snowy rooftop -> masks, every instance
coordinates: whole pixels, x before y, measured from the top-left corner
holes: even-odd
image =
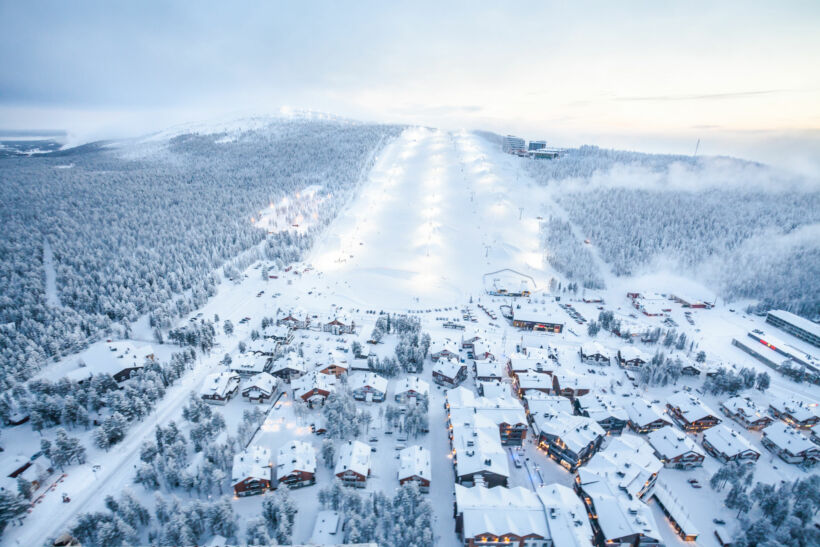
[[[487,534],[498,536],[505,534],[515,534],[521,536],[537,534],[545,538],[549,537],[549,529],[543,507],[536,494],[524,487],[507,488],[499,486],[492,488],[473,487],[468,488],[455,484],[457,511],[463,515],[463,531],[465,539]]]
[[[623,346],[619,351],[621,359],[625,361],[631,361],[636,359],[640,359],[645,362],[649,362],[650,358],[643,352],[637,348],[631,345]]]
[[[505,397],[510,391],[510,385],[499,380],[494,381],[481,381],[477,382],[477,386],[479,386],[484,396],[492,398],[501,397]]]
[[[429,394],[429,383],[416,376],[408,376],[401,380],[396,387],[395,392],[397,395],[412,391],[425,396]]]
[[[531,305],[513,309],[513,317],[515,321],[519,321],[541,323],[555,323],[564,324],[563,317],[556,306],[550,304],[548,305]]]
[[[263,337],[272,337],[282,339],[286,338],[291,330],[288,326],[284,325],[268,325],[263,331]]]
[[[336,377],[332,375],[326,374],[317,371],[313,371],[291,381],[291,387],[295,396],[299,396],[304,393],[317,389],[324,391],[331,392],[335,392]]]
[[[551,371],[556,368],[556,363],[551,360],[525,357],[521,354],[509,358],[510,366],[512,371],[530,371],[544,372]]]
[[[693,439],[685,433],[670,426],[666,426],[648,434],[647,439],[660,457],[664,460],[668,460],[690,452],[692,452],[703,455],[703,453],[695,443]]]
[[[517,375],[519,388],[524,389],[552,389],[553,385],[553,377],[549,374],[534,372],[524,372]]]
[[[494,361],[476,361],[476,377],[504,378],[505,374],[505,368],[502,362]]]
[[[770,402],[771,407],[780,412],[787,412],[800,421],[810,419],[816,416],[820,416],[820,406],[817,402],[806,399],[800,399],[795,397],[787,398],[771,397]]]
[[[669,513],[681,529],[685,534],[697,536],[699,534],[698,530],[693,523],[685,507],[687,503],[691,503],[691,499],[681,499],[675,489],[669,486],[663,480],[658,480],[652,493]]]
[[[643,490],[652,476],[660,472],[663,466],[660,460],[655,456],[652,447],[641,438],[629,435],[624,435],[613,438],[605,448],[594,455],[585,466],[578,471],[583,481],[592,480],[585,474],[593,474],[599,477],[604,477],[622,490],[635,497]]]
[[[252,353],[272,354],[276,351],[278,344],[275,340],[263,338],[258,338],[260,339],[250,341],[247,346],[247,352]]]
[[[479,414],[467,414],[460,416],[460,421],[451,420],[453,428],[453,446],[456,452],[456,476],[463,476],[479,472],[486,471],[507,477],[510,476],[507,453],[501,444],[498,427],[493,421]]]
[[[82,360],[85,366],[81,366],[67,373],[66,377],[73,380],[83,380],[92,375],[103,374],[113,375],[125,369],[143,367],[147,358],[154,355],[154,349],[149,345],[137,345],[129,341],[116,341],[114,342],[93,344],[85,353]]]
[[[657,524],[651,511],[647,505],[637,499],[631,499],[615,485],[604,477],[598,477],[596,481],[594,475],[587,473],[588,482],[582,482],[584,491],[592,499],[598,518],[598,522],[605,539],[621,538],[635,534],[644,534],[650,538],[661,540]]]
[[[781,310],[773,310],[768,313],[772,316],[782,320],[802,329],[816,336],[820,337],[820,325],[787,311]]]
[[[221,372],[208,375],[203,382],[199,395],[217,395],[222,397],[233,389],[238,386],[240,382],[240,378],[238,374],[231,372]]]
[[[243,386],[242,390],[255,388],[262,392],[269,393],[273,393],[278,385],[278,379],[266,372],[262,372],[253,376],[246,380]]]
[[[555,483],[538,489],[537,494],[541,501],[546,512],[550,536],[555,546],[562,547],[589,547],[593,541],[593,532],[582,501],[571,488]]]
[[[378,392],[382,393],[386,393],[387,389],[388,381],[387,379],[373,372],[357,372],[348,376],[348,386],[350,390],[355,390],[369,387]]]
[[[399,452],[399,466],[398,477],[400,480],[415,476],[430,481],[432,476],[430,451],[422,446],[415,445],[407,448]]]
[[[727,409],[734,414],[740,414],[746,416],[749,420],[761,418],[769,417],[768,413],[757,405],[754,401],[741,396],[735,396],[723,402],[722,405]]]
[[[782,422],[777,421],[762,430],[764,436],[774,443],[778,447],[796,455],[804,451],[812,449],[817,449],[818,447],[804,435],[800,433],[795,429]]]
[[[746,451],[751,450],[757,451],[747,439],[740,433],[722,424],[718,425],[707,430],[703,434],[704,441],[708,441],[718,451],[731,457]]]
[[[449,378],[455,378],[459,372],[465,365],[457,361],[450,359],[441,359],[433,365],[433,371]]]
[[[277,467],[277,477],[283,477],[289,475],[294,472],[299,472],[316,473],[316,455],[314,447],[309,443],[296,440],[292,440],[279,448],[276,459]]]
[[[632,398],[626,406],[626,410],[630,420],[635,424],[639,426],[644,426],[653,422],[659,419],[669,422],[667,416],[656,406],[643,399]]]
[[[294,353],[292,352],[287,355],[278,359],[273,362],[271,372],[275,372],[283,370],[290,369],[305,372],[307,369],[304,359],[299,357]]]
[[[251,445],[244,451],[234,455],[232,471],[232,483],[235,484],[249,478],[255,479],[257,478],[271,480],[271,453],[270,449],[259,446]]]
[[[322,510],[318,512],[311,537],[308,543],[318,545],[328,545],[338,543],[343,539],[342,535],[337,535],[340,528],[341,516],[338,511],[328,510]]]
[[[552,415],[538,414],[533,417],[534,424],[539,431],[560,438],[570,450],[577,453],[598,438],[607,435],[602,427],[595,421],[589,418],[563,413],[557,413]]]
[[[625,421],[629,419],[628,414],[618,399],[610,395],[591,392],[585,395],[577,397],[576,400],[582,409],[586,411],[593,420],[600,421],[612,417]]]
[[[243,373],[260,373],[264,371],[267,359],[247,352],[236,357],[231,363],[230,368],[233,371]]]
[[[338,460],[333,473],[337,475],[346,471],[351,470],[365,477],[368,476],[371,464],[371,450],[369,445],[359,441],[349,441],[340,446],[338,452]]]
[[[537,391],[529,391],[525,397],[530,414],[548,414],[553,415],[557,413],[562,412],[569,414],[573,414],[573,409],[572,402],[567,398],[562,396],[550,395]]]
[[[581,346],[581,352],[585,355],[601,355],[609,359],[613,354],[613,350],[606,348],[597,341],[593,341],[585,343]]]
[[[710,416],[718,417],[718,414],[704,403],[697,397],[687,392],[682,391],[668,397],[667,404],[674,408],[678,408],[683,415],[690,423]]]

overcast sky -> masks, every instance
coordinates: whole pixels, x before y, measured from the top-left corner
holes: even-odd
[[[820,166],[820,6],[818,0],[802,2],[465,2],[166,2],[0,1],[0,128],[64,129],[81,138],[133,135],[183,122],[235,115],[275,113],[283,106],[322,111],[360,119],[512,132],[562,145],[585,143],[653,151],[693,152],[698,137],[705,153],[729,153],[779,164],[786,159],[803,171]]]

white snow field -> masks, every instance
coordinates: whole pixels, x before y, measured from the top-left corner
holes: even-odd
[[[487,274],[509,269],[498,278],[525,279],[534,284],[533,301],[538,303],[555,274],[544,262],[539,243],[539,215],[560,214],[546,189],[533,184],[520,165],[521,159],[502,153],[496,145],[471,134],[412,128],[384,148],[361,191],[317,241],[308,258],[288,272],[270,271],[277,279],[262,280],[258,264],[247,269],[241,283],[223,281],[216,296],[199,313],[231,320],[237,328],[231,336],[218,331],[216,351],[200,360],[166,395],[148,419],[129,430],[126,439],[106,453],[90,447],[87,464],[67,467],[66,478],[36,504],[21,526],[8,526],[2,539],[7,545],[41,545],[63,532],[78,514],[103,509],[104,498],[129,488],[151,508],[154,494],[132,482],[142,440],[153,436],[154,426],[174,420],[186,431],[180,412],[191,390],[197,391],[206,375],[224,368],[219,362],[226,352],[236,358],[239,341],[247,341],[252,329],[259,329],[261,319],[296,306],[321,316],[340,307],[356,321],[358,333],[341,336],[298,330],[293,344],[301,344],[307,357],[367,339],[378,316],[366,310],[408,313],[421,318],[423,331],[431,334],[433,343],[461,339],[461,332],[443,328],[441,317],[461,319],[461,308],[468,306],[476,321],[467,323],[467,333],[482,336],[498,360],[505,362],[522,335],[502,318],[492,319],[478,304],[497,314],[509,298],[487,296]],[[359,437],[364,442],[375,436],[372,471],[365,492],[382,491],[390,495],[398,485],[396,446],[420,444],[431,450],[432,480],[429,496],[435,516],[434,545],[449,547],[460,545],[453,526],[454,478],[444,407],[445,390],[433,384],[429,359],[420,376],[430,383],[430,432],[403,442],[388,433],[380,412],[387,403],[359,403],[375,417],[370,431]],[[743,336],[752,329],[774,330],[758,317],[746,317],[722,301],[714,309],[693,311],[690,325],[679,305],[672,305],[672,316],[685,334],[708,353],[710,364],[724,363],[769,370],[730,344],[732,336]],[[663,482],[674,487],[701,534],[696,545],[715,546],[713,517],[733,523],[736,513],[722,506],[726,491],[714,493],[707,482],[721,464],[708,455],[703,467],[691,471],[661,470]],[[306,410],[288,388],[278,403],[261,407],[269,416],[251,442],[273,450],[293,439],[305,440],[318,449],[324,439],[309,432],[322,410]],[[633,313],[626,291],[658,292],[680,290],[702,298],[712,297],[702,286],[668,275],[623,279],[607,278],[607,290],[600,291],[608,308],[624,318]],[[572,484],[574,476],[533,446],[531,430],[523,448],[523,467],[510,466],[510,485],[536,489],[544,483]],[[683,387],[697,389],[704,379],[682,378],[676,385],[636,389],[618,366],[609,366],[585,374],[600,388],[626,401],[637,396],[662,401]],[[298,505],[293,543],[309,541],[319,507],[318,491],[332,483],[332,472],[318,459],[317,484],[289,492]],[[760,443],[761,433],[743,430],[742,434],[761,452],[754,479],[773,483],[807,476],[805,472],[774,457]],[[564,314],[565,332],[541,338],[566,348],[561,362],[580,366],[575,349],[589,339],[586,328]],[[798,385],[771,371],[773,393],[819,398],[817,386]],[[240,521],[240,542],[244,537],[245,523],[259,515],[263,495],[232,500]],[[255,407],[238,397],[216,410],[224,415],[228,432],[235,433],[244,411]],[[39,441],[27,425],[3,431],[9,447],[17,440],[31,455]],[[693,545],[680,541],[655,502],[649,502],[666,545]],[[566,292],[564,296],[585,319],[596,319],[600,304],[584,302]],[[379,356],[392,356],[396,339],[392,334],[371,349]],[[602,331],[595,340],[613,350],[624,342]],[[400,377],[389,382],[386,402],[391,402]],[[703,396],[703,400],[715,410],[724,397]],[[696,477],[705,488],[696,490],[686,481]],[[643,322],[660,327],[661,318],[640,318]],[[62,492],[71,495],[71,503],[60,503]],[[472,373],[463,386],[475,389]],[[224,481],[223,494],[230,494],[229,481]],[[171,493],[185,499],[181,489]],[[739,428],[726,418],[724,424]]]

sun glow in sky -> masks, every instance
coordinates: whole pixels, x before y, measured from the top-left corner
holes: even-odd
[[[482,1],[389,3],[375,1],[288,3],[246,2],[66,2],[36,0],[31,2],[0,2],[0,44],[7,53],[0,62],[0,128],[64,129],[85,138],[125,136],[215,117],[282,112],[281,107],[322,111],[358,119],[518,133],[527,138],[544,138],[556,145],[596,144],[653,151],[691,152],[698,137],[705,153],[730,153],[762,159],[815,147],[820,141],[820,1],[770,2],[540,2],[518,5]]]

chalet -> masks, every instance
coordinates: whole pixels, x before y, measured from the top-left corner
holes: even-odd
[[[551,374],[557,365],[556,362],[546,358],[532,358],[522,354],[519,353],[511,355],[507,362],[507,371],[512,378],[521,373],[532,372]]]
[[[640,370],[650,359],[648,356],[633,346],[625,346],[618,350],[617,357],[619,366],[628,370]]]
[[[357,372],[349,376],[348,381],[348,386],[354,398],[359,401],[376,402],[383,402],[386,396],[388,380],[378,374],[370,372]]]
[[[250,341],[247,347],[246,354],[251,354],[260,357],[265,357],[269,358],[277,356],[280,348],[280,343],[272,339],[260,338],[259,339]]]
[[[760,454],[747,439],[737,432],[724,425],[720,424],[708,430],[703,433],[702,444],[705,451],[725,464],[729,461],[746,462],[753,463],[759,459]]]
[[[681,496],[670,487],[662,481],[659,481],[652,495],[676,532],[683,541],[696,541],[698,537],[699,533],[689,515],[687,508],[684,503],[685,497]]]
[[[631,429],[638,433],[645,434],[662,428],[666,426],[671,426],[673,422],[669,421],[659,408],[643,399],[635,398],[631,398],[625,407],[629,419],[628,424]]]
[[[513,326],[518,328],[536,331],[555,333],[562,333],[565,324],[557,319],[558,314],[556,310],[549,311],[544,310],[540,310],[536,307],[517,307],[513,309]]]
[[[340,358],[336,355],[329,353],[327,358],[323,359],[321,363],[317,365],[316,370],[321,373],[334,376],[338,378],[348,373],[349,367],[347,361]]]
[[[309,314],[304,309],[293,309],[277,319],[276,324],[278,326],[286,326],[293,330],[300,329],[305,329],[310,326],[311,318]]]
[[[214,404],[226,404],[229,400],[235,396],[239,389],[240,383],[240,376],[232,372],[222,372],[208,375],[203,382],[200,392],[201,398],[206,402]]]
[[[579,374],[568,368],[563,368],[556,371],[552,376],[553,393],[573,400],[577,397],[586,395],[597,386],[602,383],[597,375]]]
[[[307,367],[303,358],[297,356],[296,353],[292,352],[273,361],[270,371],[272,375],[277,377],[288,383],[294,379],[304,375],[307,371]]]
[[[431,352],[431,358],[433,362],[437,362],[442,359],[460,361],[459,350],[458,344],[448,339],[445,343],[434,346],[434,351]]]
[[[437,362],[432,371],[432,375],[433,379],[437,384],[449,387],[455,387],[461,384],[467,377],[467,369],[466,365],[455,360],[448,359],[444,359]]]
[[[776,422],[763,430],[762,445],[788,463],[795,464],[805,464],[812,465],[820,461],[820,447],[796,430],[783,423]]]
[[[487,417],[480,414],[466,413],[457,420],[451,420],[451,444],[453,451],[453,465],[457,483],[469,486],[478,485],[485,485],[490,487],[500,485],[506,486],[510,475],[509,466],[509,456],[499,440],[498,426]]]
[[[397,477],[400,485],[403,485],[409,482],[416,482],[421,492],[429,492],[430,483],[432,475],[431,470],[431,456],[429,450],[418,445],[414,445],[404,449],[399,452],[399,468]]]
[[[277,456],[276,477],[278,484],[285,484],[290,488],[298,488],[315,484],[315,478],[317,465],[315,448],[309,443],[297,440],[293,440],[279,448]]]
[[[269,339],[280,344],[288,344],[292,342],[293,338],[293,332],[285,323],[280,325],[271,325],[263,329],[262,336],[265,339]]]
[[[500,486],[488,488],[469,488],[455,484],[455,509],[456,531],[464,547],[499,546],[523,547],[552,545],[545,508],[537,494],[524,487],[507,488]]]
[[[475,376],[477,381],[487,382],[498,381],[502,380],[505,375],[504,366],[501,362],[495,361],[475,361]]]
[[[594,545],[599,546],[661,547],[665,545],[659,532],[657,524],[650,508],[642,501],[619,488],[618,483],[611,481],[608,476],[596,474],[582,468],[575,479],[575,489],[585,505],[594,536]]]
[[[600,447],[606,432],[592,419],[568,414],[558,413],[553,415],[540,414],[533,416],[533,426],[538,435],[538,446],[547,451],[548,456],[571,472],[575,471],[595,454]]]
[[[808,429],[814,427],[820,420],[820,408],[817,403],[798,399],[786,400],[773,398],[770,402],[769,409],[773,416],[781,420],[791,426],[800,429]]]
[[[621,491],[637,499],[642,499],[652,489],[663,466],[662,462],[655,456],[654,451],[642,438],[627,435],[613,439],[605,448],[594,455],[578,472],[582,482],[588,482],[588,476],[593,475],[607,479]]]
[[[618,400],[611,396],[604,394],[593,394],[589,393],[574,399],[576,413],[582,416],[588,417],[594,420],[606,431],[608,435],[621,435],[629,419],[628,414]]]
[[[154,362],[154,349],[149,345],[137,346],[128,341],[117,341],[113,342],[95,344],[83,354],[83,360],[78,363],[78,368],[66,373],[66,378],[81,383],[96,375],[109,374],[116,382],[121,383],[129,379],[137,372],[143,369],[147,362]]]
[[[473,346],[473,349],[467,351],[467,357],[476,361],[480,361],[495,360],[494,354],[490,351],[489,347],[482,341],[476,341]]]
[[[246,401],[254,403],[264,403],[269,402],[278,391],[279,380],[265,371],[248,379],[242,387],[241,394]]]
[[[574,403],[567,398],[556,395],[549,395],[539,391],[532,391],[527,394],[523,401],[531,422],[533,415],[546,413],[552,415],[558,412],[570,414],[574,414]]]
[[[429,396],[429,391],[430,387],[428,383],[417,376],[407,376],[397,384],[395,391],[395,401],[399,403],[407,404],[412,401],[418,404],[420,398],[425,398]]]
[[[513,379],[512,387],[515,393],[521,398],[527,397],[527,394],[533,391],[538,391],[547,394],[553,393],[553,379],[552,375],[533,372],[524,372],[516,375]]]
[[[469,353],[473,351],[475,344],[481,340],[481,337],[474,335],[463,335],[461,342],[461,349],[465,350],[468,354],[469,358],[474,358],[469,355]]]
[[[33,493],[47,483],[50,476],[54,471],[46,457],[39,452],[32,456],[27,453],[21,453],[13,454],[5,453],[3,459],[0,463],[0,490],[10,491],[14,494],[18,493],[17,479],[21,478],[31,483]],[[7,448],[12,449],[8,444]]]
[[[356,328],[355,322],[349,315],[338,313],[322,324],[322,330],[335,335],[346,334],[355,334]]]
[[[341,480],[344,485],[353,486],[360,488],[365,488],[367,479],[370,475],[371,465],[371,450],[370,446],[359,441],[349,441],[340,446],[337,461],[334,472],[335,476]]]
[[[229,369],[243,377],[247,377],[258,374],[265,371],[268,366],[268,359],[247,352],[239,355],[230,364]]]
[[[694,441],[686,434],[671,427],[665,427],[647,434],[647,439],[655,452],[656,457],[667,467],[677,469],[690,469],[695,467],[702,466],[705,456],[698,448]]]
[[[681,391],[669,397],[666,404],[667,412],[674,422],[687,432],[700,432],[719,424],[722,420],[718,418],[717,413],[704,404],[700,399],[686,392]]]
[[[480,415],[495,424],[497,428],[499,439],[504,446],[521,446],[526,436],[528,423],[526,413],[520,401],[512,397],[508,392],[502,396],[492,398],[486,397],[476,397],[472,391],[462,387],[448,391],[445,406],[448,412],[448,420],[451,425],[455,422],[469,422],[472,415]]]
[[[611,351],[597,342],[591,342],[581,345],[579,352],[580,358],[583,363],[599,365],[609,365],[611,361],[612,355]]]
[[[234,455],[232,471],[232,483],[235,495],[240,497],[252,495],[261,494],[271,488],[272,478],[271,453],[269,449],[254,445],[241,452]]]
[[[752,400],[741,396],[735,396],[721,403],[720,407],[724,414],[743,426],[747,429],[754,430],[759,430],[764,428],[771,424],[773,420],[767,413]]]
[[[489,382],[485,381],[477,381],[477,391],[482,396],[490,398],[505,397],[511,393],[509,384],[503,382],[499,380]]]
[[[292,381],[291,386],[293,393],[294,399],[300,399],[306,403],[312,408],[314,404],[318,404],[323,405],[325,401],[336,389],[336,377],[313,371]]]

